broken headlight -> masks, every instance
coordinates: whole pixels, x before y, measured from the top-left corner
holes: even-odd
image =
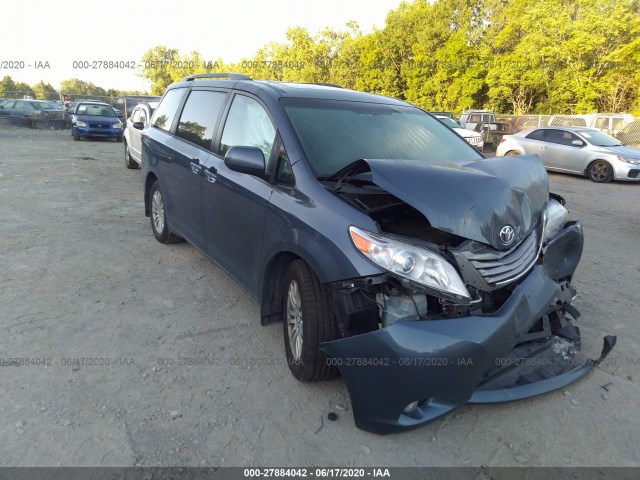
[[[452,265],[442,256],[432,251],[391,239],[385,236],[371,233],[352,226],[349,229],[350,236],[354,244],[359,251],[376,264],[394,274],[430,288],[469,300],[470,295],[460,277]]]
[[[564,227],[568,219],[568,211],[561,203],[550,197],[546,211],[546,217],[543,236],[543,243],[550,239]]]

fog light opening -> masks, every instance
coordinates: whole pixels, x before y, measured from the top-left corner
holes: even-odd
[[[403,413],[408,415],[414,412],[418,405],[418,401],[414,401],[405,406],[404,410],[403,408]]]

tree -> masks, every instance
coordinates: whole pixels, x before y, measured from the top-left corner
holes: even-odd
[[[61,93],[73,95],[77,99],[84,97],[98,97],[102,99],[106,99],[108,98],[106,90],[104,88],[97,86],[91,82],[86,82],[76,78],[68,79],[61,82]]]
[[[35,98],[40,99],[48,100],[59,99],[59,94],[56,90],[52,85],[48,83],[44,83],[44,81],[39,81],[41,82],[36,83],[32,88],[35,94]]]
[[[174,78],[172,74],[172,69],[180,60],[177,49],[170,49],[161,45],[153,48],[144,53],[141,60],[142,66],[142,70],[139,75],[144,78],[150,81],[152,85],[151,90],[152,95],[162,95],[166,89],[167,86],[174,82]]]
[[[13,96],[16,89],[15,83],[9,75],[3,77],[0,81],[0,96],[5,97],[9,97]]]
[[[31,86],[26,83],[22,82],[15,82],[15,90],[14,97],[19,97],[26,96],[35,97],[35,94]]]

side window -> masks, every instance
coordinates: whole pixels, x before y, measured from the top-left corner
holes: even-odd
[[[226,93],[213,91],[191,91],[181,115],[176,133],[176,135],[204,148],[210,149],[217,121],[220,114],[225,103]]]
[[[132,123],[138,122],[142,120],[140,120],[141,109],[137,108],[132,112],[131,119]]]
[[[478,114],[474,114],[470,115],[468,122],[473,123],[480,122],[481,120],[481,116]]]
[[[280,145],[278,153],[277,165],[276,178],[276,183],[284,185],[294,185],[295,182],[292,169],[288,159],[288,156],[280,138],[278,142],[279,146]]]
[[[573,139],[571,133],[561,130],[547,130],[546,139],[547,142],[570,146]],[[577,139],[577,137],[574,138]]]
[[[599,129],[603,129],[607,128],[606,121],[609,118],[605,118],[602,117],[598,118],[597,117],[595,124],[595,128]]]
[[[612,122],[611,129],[614,130],[620,130],[624,128],[624,118],[615,117],[613,119],[612,117]]]
[[[26,103],[23,101],[16,101],[13,108],[16,109],[21,109],[25,108],[24,104]]]
[[[3,109],[11,109],[15,108],[14,106],[16,102],[14,101],[8,101],[3,105]]]
[[[231,146],[251,146],[260,148],[263,152],[266,163],[269,159],[275,138],[276,131],[265,109],[256,101],[248,97],[241,95],[236,95],[231,106],[224,128],[221,140],[220,149],[220,154],[224,156]]]
[[[546,140],[545,139],[545,130],[534,130],[534,131],[527,135],[526,138],[542,141]]]
[[[139,111],[139,120],[136,121],[142,122],[145,126],[146,126],[148,122],[147,114],[145,109],[144,108],[140,108]]]
[[[152,122],[154,127],[167,131],[169,131],[171,127],[181,101],[184,95],[185,89],[183,88],[178,88],[167,91],[160,104],[156,110]]]

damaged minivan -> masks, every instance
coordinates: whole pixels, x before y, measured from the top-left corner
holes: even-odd
[[[583,234],[580,222],[570,219],[562,197],[549,192],[546,170],[536,156],[487,158],[432,115],[400,100],[324,85],[256,81],[239,74],[194,75],[169,86],[142,137],[142,167],[145,207],[155,238],[162,243],[189,241],[244,286],[260,304],[262,324],[283,323],[285,353],[292,373],[300,381],[326,380],[341,374],[349,391],[356,426],[370,432],[385,433],[416,428],[464,404],[506,402],[556,390],[585,376],[614,346],[616,337],[605,337],[601,358],[578,363],[576,353],[580,346],[577,310],[570,304],[577,293],[571,282],[582,253]]]

